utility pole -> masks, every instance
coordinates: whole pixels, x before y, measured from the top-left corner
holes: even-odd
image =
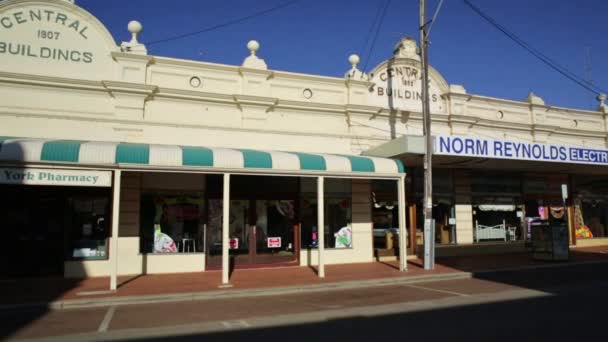
[[[429,104],[429,96],[428,92],[429,88],[428,75],[428,51],[427,47],[428,43],[426,12],[426,0],[420,0],[420,54],[422,66],[421,71],[421,82],[423,129],[425,140],[425,151],[423,164],[424,168],[424,193],[423,197],[424,227],[424,269],[429,270],[434,269],[435,259],[435,226],[432,214],[433,203],[432,196],[432,156],[433,148],[431,132],[431,120]]]

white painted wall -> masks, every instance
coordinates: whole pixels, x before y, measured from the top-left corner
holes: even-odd
[[[175,273],[200,272],[205,270],[205,253],[189,253],[153,254],[143,255],[139,253],[139,237],[121,237],[118,241],[118,275],[152,274]],[[84,261],[66,261],[64,264],[64,276],[67,278],[81,278],[105,276],[109,276],[109,260],[86,260]]]

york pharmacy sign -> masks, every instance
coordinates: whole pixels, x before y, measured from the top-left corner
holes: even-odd
[[[489,158],[557,162],[600,165],[608,165],[608,150],[596,149],[581,147],[523,142],[490,139],[486,138],[453,136],[436,136],[434,144],[434,154],[439,155],[446,155]]]
[[[68,170],[62,169],[21,168],[0,168],[0,184],[31,185],[73,186],[111,187],[111,177],[111,171]]]

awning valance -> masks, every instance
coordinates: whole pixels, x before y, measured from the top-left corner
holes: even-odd
[[[402,161],[384,158],[363,156],[292,152],[271,151],[209,147],[108,142],[90,141],[54,140],[19,138],[0,138],[0,161],[22,163],[56,163],[95,166],[129,167],[138,166],[165,168],[203,168],[229,170],[257,171],[300,172],[336,174],[353,173],[360,175],[392,175],[396,176],[405,172]]]

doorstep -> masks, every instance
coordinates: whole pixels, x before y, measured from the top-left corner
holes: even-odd
[[[600,238],[582,239],[578,238],[577,240],[576,238],[576,248],[594,247],[599,246],[608,246],[608,238]]]
[[[436,244],[436,249],[435,253],[436,257],[472,256],[483,255],[494,255],[505,254],[524,253],[529,252],[524,241],[513,241],[509,242],[484,242],[468,244],[462,244],[444,245]],[[422,252],[423,248],[418,250]]]

